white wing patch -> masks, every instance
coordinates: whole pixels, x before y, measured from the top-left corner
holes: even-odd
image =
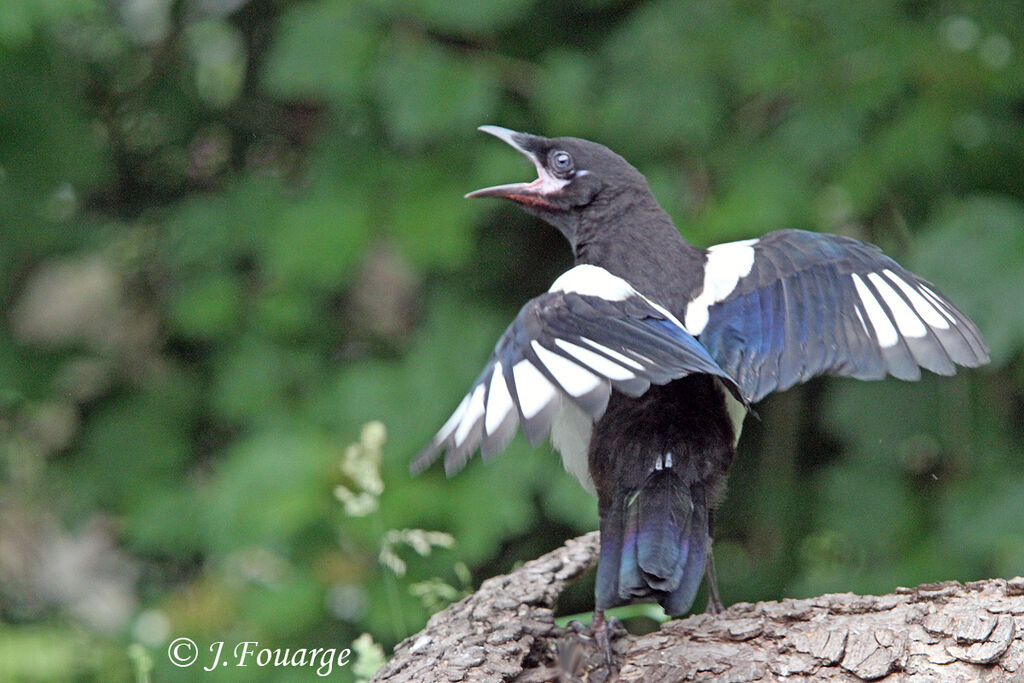
[[[927,325],[940,329],[949,329],[949,321],[941,314],[914,288],[890,270],[886,269],[882,273],[897,286],[906,296],[910,301],[918,315],[922,318]]]
[[[484,414],[484,385],[480,384],[472,391],[465,413],[460,420],[459,425],[454,434],[454,440],[456,447],[460,446]]]
[[[574,267],[557,278],[549,289],[549,292],[564,292],[595,296],[611,301],[620,301],[639,294],[627,281],[612,274],[603,268],[588,264],[583,264]]]
[[[889,284],[887,280],[878,273],[870,273],[866,276],[875,286],[882,298],[889,307],[900,333],[907,337],[918,338],[927,335],[927,330],[920,318],[906,302]]]
[[[959,324],[953,313],[937,294],[922,282],[909,282],[889,269],[884,269],[880,272],[872,272],[862,276],[853,272],[850,276],[861,303],[874,330],[874,336],[870,333],[859,310],[855,309],[861,322],[869,336],[873,336],[882,349],[892,348],[903,338],[909,342],[927,337],[930,331],[940,334]],[[953,368],[950,359],[928,361],[926,356],[920,356],[925,347],[911,347],[911,354],[918,363],[934,371],[951,374]],[[948,336],[940,338],[939,345],[947,344],[943,353],[949,352],[948,344],[953,343]],[[871,291],[865,279],[874,287],[877,294]]]
[[[947,330],[956,323],[956,319],[936,295],[922,283],[911,284],[890,270],[886,269],[880,272],[872,272],[865,276],[877,290],[878,297],[869,289],[861,276],[855,273],[851,275],[857,294],[875,331],[878,344],[884,349],[897,345],[901,334],[904,338],[915,339],[927,336],[929,326],[934,330]],[[889,308],[891,316],[882,306],[878,298]]]
[[[620,363],[625,366],[630,366],[638,370],[642,370],[644,366],[640,363],[623,354],[596,342],[588,338],[582,337],[583,341],[597,350],[611,357]],[[647,359],[649,363],[651,360]]]
[[[622,366],[595,352],[563,339],[556,339],[555,344],[583,363],[602,375],[612,380],[623,381],[635,378],[634,373]]]
[[[522,360],[515,364],[512,370],[521,411],[525,419],[530,420],[542,411],[557,396],[556,389],[529,360]]]
[[[956,321],[955,317],[950,313],[942,303],[937,295],[925,285],[921,284],[919,286],[922,293],[942,314],[949,322],[955,325]]]
[[[698,336],[708,323],[710,306],[727,298],[736,287],[740,279],[748,275],[753,267],[755,255],[754,246],[758,241],[756,238],[712,246],[707,249],[702,292],[688,304],[685,316],[685,328],[692,336]]]
[[[502,366],[500,362],[496,362],[488,388],[485,423],[485,432],[489,435],[494,433],[514,410],[514,405],[502,372]]]
[[[854,308],[857,318],[865,334],[870,338],[870,332],[868,327],[859,309],[858,308]]]
[[[585,412],[570,401],[562,400],[560,411],[553,422],[550,435],[552,444],[561,455],[565,470],[576,477],[584,489],[596,497],[596,488],[589,471],[589,445],[593,427],[593,422]]]
[[[578,398],[598,388],[602,381],[599,377],[560,355],[543,347],[537,340],[532,340],[531,345],[540,360],[564,390],[572,396]]]
[[[899,340],[899,336],[895,328],[882,307],[858,274],[854,273],[851,275],[858,295],[862,303],[873,328],[875,332],[876,339],[879,345],[884,348],[895,346]]]
[[[673,323],[686,330],[686,327],[670,311],[633,288],[627,281],[613,274],[601,267],[588,264],[581,264],[567,271],[557,278],[548,291],[572,293],[599,297],[609,301],[622,301],[632,297],[639,297]],[[749,243],[757,240],[748,240]]]
[[[441,428],[438,433],[438,438],[442,438],[446,439],[458,428],[470,402],[471,394],[467,394],[450,417]]]

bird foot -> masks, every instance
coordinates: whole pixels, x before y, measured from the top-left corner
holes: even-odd
[[[705,614],[716,615],[721,614],[725,609],[723,604],[717,595],[710,595],[708,601],[707,608],[706,606]]]
[[[707,574],[708,596],[708,602],[705,610],[705,614],[716,615],[721,614],[725,609],[718,590],[713,568],[713,565],[709,565],[709,570]]]
[[[602,610],[596,610],[590,626],[585,626],[579,621],[569,621],[569,627],[582,637],[593,640],[601,651],[606,667],[611,671],[614,667],[614,660],[615,652],[612,646],[612,639],[625,635],[627,632],[616,617],[611,617],[606,619]]]

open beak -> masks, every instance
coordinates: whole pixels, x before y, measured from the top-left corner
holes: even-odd
[[[544,167],[537,153],[542,148],[543,138],[493,125],[482,125],[478,129],[501,139],[528,158],[534,165],[539,176],[533,181],[498,185],[484,188],[465,194],[466,198],[496,197],[509,199],[521,204],[554,210],[558,208],[548,200],[549,196],[562,190],[568,181],[553,177]]]

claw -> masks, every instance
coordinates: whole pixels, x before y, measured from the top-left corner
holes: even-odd
[[[595,610],[590,626],[587,626],[576,620],[570,621],[567,625],[570,629],[583,638],[594,641],[600,649],[605,666],[610,672],[615,670],[614,662],[615,652],[612,646],[612,641],[616,638],[627,634],[626,630],[615,617],[606,618],[602,610]]]
[[[614,636],[620,635],[624,630],[618,620],[614,618],[606,620],[603,610],[595,610],[590,629],[595,640],[602,652],[606,666],[611,671],[614,667],[614,651],[611,645],[611,641]]]

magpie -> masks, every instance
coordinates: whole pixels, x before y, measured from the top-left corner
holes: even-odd
[[[604,610],[646,598],[656,600],[670,616],[682,615],[690,608],[703,576],[707,577],[710,611],[721,611],[712,560],[713,510],[719,501],[746,411],[762,397],[824,374],[876,380],[889,375],[913,382],[924,368],[941,375],[954,375],[956,366],[975,367],[988,362],[988,350],[977,327],[932,284],[898,265],[877,247],[846,237],[790,229],[703,249],[688,244],[652,194],[643,175],[626,160],[600,144],[572,137],[548,138],[493,126],[480,126],[533,161],[537,180],[483,188],[465,196],[507,198],[558,229],[571,245],[575,265],[520,310],[462,402],[412,464],[414,474],[430,465],[442,452],[448,476],[460,470],[478,449],[485,459],[502,451],[519,427],[533,446],[549,436],[565,467],[598,501],[601,543],[591,628],[610,662],[609,628]]]

